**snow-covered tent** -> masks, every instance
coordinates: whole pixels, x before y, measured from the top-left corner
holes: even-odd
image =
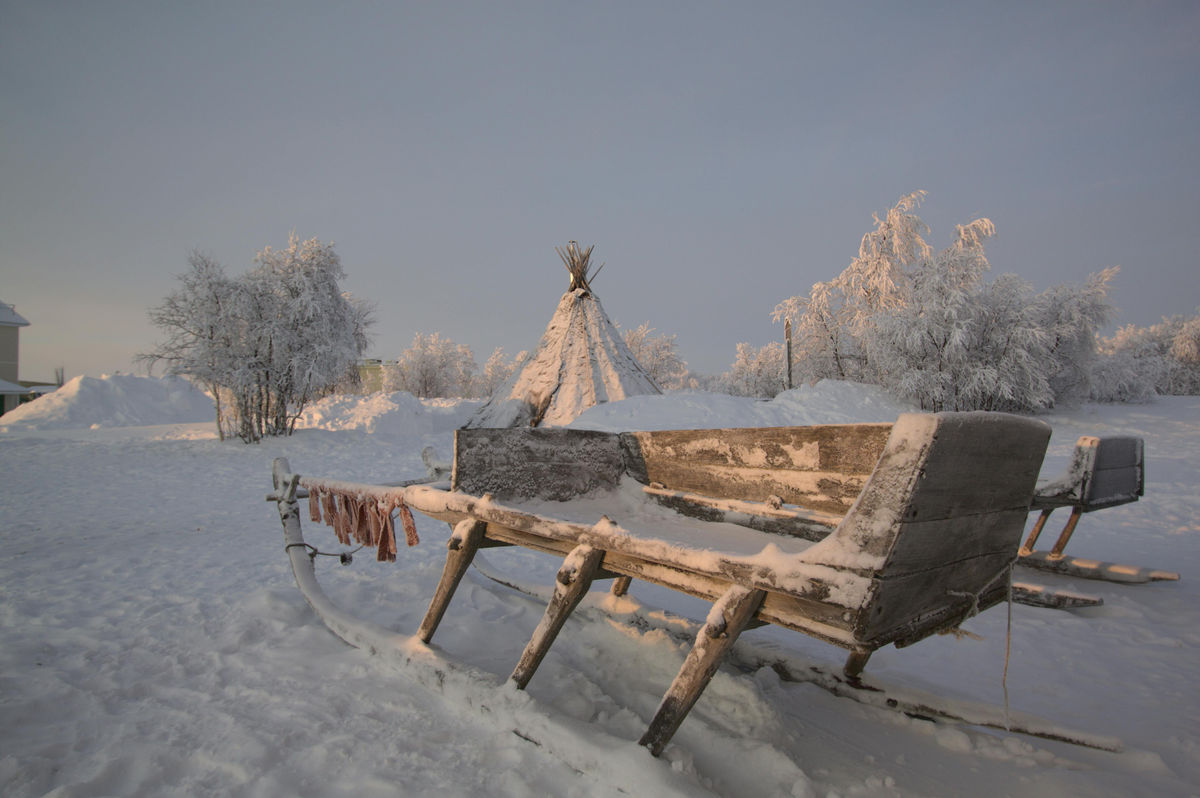
[[[502,385],[464,426],[469,428],[566,425],[590,406],[636,395],[661,393],[660,389],[633,356],[591,289],[589,280],[600,271],[590,269],[591,246],[582,249],[573,241],[564,249],[555,248],[571,275],[570,287],[561,299],[534,354]]]

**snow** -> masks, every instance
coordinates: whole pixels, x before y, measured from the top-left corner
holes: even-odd
[[[22,405],[0,418],[0,432],[35,430],[141,426],[170,423],[183,423],[215,419],[215,407],[212,398],[184,380],[176,378],[153,378],[119,374],[97,377],[77,376],[57,390],[32,402]]]
[[[635,744],[686,653],[687,643],[663,629],[683,622],[658,608],[703,621],[707,604],[634,581],[630,597],[610,598],[601,582],[569,621],[524,694],[505,682],[545,608],[537,601],[469,570],[430,647],[411,639],[442,571],[447,526],[417,515],[423,542],[390,564],[359,556],[348,568],[318,557],[317,576],[336,605],[387,630],[394,648],[385,657],[346,647],[316,617],[295,588],[274,506],[265,502],[272,458],[284,455],[300,473],[362,481],[394,481],[422,476],[424,446],[448,456],[454,427],[479,404],[418,402],[405,394],[328,399],[312,409],[295,436],[251,445],[217,440],[207,397],[166,381],[112,377],[97,381],[78,379],[0,420],[0,551],[0,795],[23,796],[389,796],[393,795],[1046,796],[1193,795],[1200,780],[1200,700],[1193,681],[1200,670],[1200,397],[1167,397],[1138,406],[1087,406],[1042,417],[1055,429],[1043,474],[1063,472],[1079,435],[1132,434],[1146,438],[1147,485],[1143,501],[1085,515],[1067,553],[1182,572],[1181,582],[1129,586],[1024,571],[1020,578],[1104,597],[1102,608],[1064,611],[1015,606],[1007,687],[1012,708],[1070,728],[1122,738],[1126,750],[1113,754],[977,727],[936,724],[838,698],[810,685],[785,682],[771,669],[722,668],[659,760]],[[906,408],[863,386],[822,382],[764,402],[698,393],[637,397],[592,408],[575,423],[601,430],[893,421]],[[960,703],[1002,704],[1007,613],[1002,606],[967,622],[963,638],[946,636],[876,652],[866,671],[874,681]],[[766,627],[745,632],[738,643],[837,669],[844,653],[798,633]],[[494,571],[550,590],[559,562],[526,550],[493,549],[485,554]],[[328,529],[305,523],[309,541],[327,550],[337,548]],[[642,627],[607,620],[603,609],[662,621]]]

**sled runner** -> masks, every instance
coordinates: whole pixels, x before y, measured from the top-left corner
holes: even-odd
[[[994,413],[903,414],[895,424],[826,425],[807,427],[611,433],[559,428],[464,429],[457,432],[451,485],[371,486],[293,475],[285,461],[275,461],[275,491],[293,569],[312,606],[340,636],[355,644],[356,629],[316,588],[311,551],[300,531],[297,487],[307,490],[310,518],[333,523],[339,538],[374,545],[383,560],[395,556],[392,511],[399,512],[411,542],[415,536],[409,508],[454,525],[444,572],[416,637],[430,642],[471,559],[481,547],[518,545],[563,557],[549,605],[510,678],[520,688],[528,683],[571,612],[596,579],[615,579],[614,592],[624,592],[630,579],[640,579],[712,601],[712,610],[640,742],[659,755],[743,629],[772,622],[848,649],[845,674],[856,680],[873,651],[890,643],[902,647],[951,628],[1010,595],[1011,572],[1051,429],[1040,421]]]
[[[1020,551],[1020,565],[1085,578],[1130,583],[1180,579],[1179,573],[1067,556],[1063,552],[1083,514],[1136,501],[1144,494],[1144,444],[1141,438],[1126,436],[1095,437],[1083,436],[1078,439],[1068,470],[1063,474],[1038,486],[1031,507],[1041,513]],[[1051,513],[1059,507],[1071,507],[1071,515],[1050,551],[1035,551],[1034,547]]]

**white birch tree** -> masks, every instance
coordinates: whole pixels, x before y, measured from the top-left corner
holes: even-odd
[[[655,328],[650,327],[649,322],[645,322],[636,328],[622,332],[625,342],[634,357],[655,383],[663,390],[678,390],[685,386],[688,375],[687,363],[679,356],[675,335],[655,334]]]

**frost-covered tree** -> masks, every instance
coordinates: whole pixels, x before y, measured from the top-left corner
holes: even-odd
[[[778,304],[773,313],[774,320],[792,319],[793,323],[793,356],[797,379],[812,381],[826,377],[863,381],[877,380],[866,343],[879,314],[902,305],[909,290],[910,270],[928,259],[931,249],[924,239],[930,229],[914,212],[925,196],[924,190],[903,196],[882,218],[875,214],[875,229],[865,234],[860,243],[859,254],[836,279],[815,284],[808,296],[794,296]]]
[[[771,342],[759,349],[748,343],[738,343],[735,359],[729,371],[722,375],[720,382],[724,390],[732,395],[771,398],[780,393],[785,387],[785,348],[780,342]]]
[[[925,240],[930,228],[914,213],[925,192],[906,194],[862,240],[858,257],[833,281],[816,284],[808,296],[792,297],[775,307],[774,320],[790,319],[794,322],[793,371],[803,381],[828,377],[878,383],[927,409],[1033,410],[1086,396],[1097,332],[1114,313],[1106,294],[1115,268],[1092,276],[1083,286],[1059,286],[1037,296],[1026,282],[1008,274],[988,283],[985,243],[995,232],[991,221],[983,218],[958,227],[954,244],[935,254]]]
[[[1012,275],[1005,275],[990,284],[984,281],[989,266],[983,244],[994,232],[994,225],[985,218],[957,228],[956,242],[914,270],[909,295],[903,304],[879,316],[867,343],[882,383],[894,393],[929,410],[1025,410],[1048,406],[1054,399],[1045,365],[1046,335],[1039,326],[1030,285]]]
[[[1082,286],[1062,285],[1054,287],[1038,295],[1032,309],[1037,324],[1046,337],[1045,369],[1049,376],[1050,387],[1056,404],[1068,403],[1088,398],[1091,386],[1091,377],[1097,350],[1097,337],[1100,330],[1112,320],[1115,310],[1108,298],[1110,283],[1120,269],[1113,267],[1089,276]]]
[[[676,342],[677,335],[654,334],[655,330],[646,322],[633,329],[624,331],[623,336],[627,346],[637,361],[659,387],[664,390],[679,390],[687,385],[688,369],[687,364],[679,355]]]
[[[161,362],[169,374],[187,376],[214,396],[218,433],[224,439],[223,384],[231,366],[233,351],[232,331],[227,319],[238,284],[226,275],[222,266],[205,253],[193,252],[189,257],[189,270],[178,278],[180,284],[177,290],[168,295],[160,305],[149,310],[150,321],[166,335],[155,349],[137,357],[151,367]]]
[[[384,390],[404,390],[419,398],[442,397],[459,397],[471,395],[477,366],[470,348],[456,343],[436,332],[430,335],[417,332],[414,337],[412,345],[400,355],[396,362],[384,368]]]
[[[208,256],[192,255],[190,271],[180,278],[181,287],[150,312],[151,321],[168,335],[163,342],[140,358],[151,364],[164,362],[168,373],[191,377],[206,385],[217,399],[219,429],[252,443],[265,436],[290,434],[306,404],[346,376],[368,344],[367,331],[371,322],[369,307],[342,292],[339,285],[345,274],[333,248],[314,239],[302,242],[293,234],[284,250],[265,249],[256,256],[256,267],[239,279],[230,279]]]
[[[1093,376],[1092,398],[1098,401],[1140,401],[1155,395],[1192,395],[1200,393],[1200,315],[1189,318],[1178,316],[1165,318],[1158,324],[1145,327],[1127,325],[1100,343],[1099,356]]]
[[[1036,296],[1029,284],[1014,275],[1003,275],[989,284],[985,279],[989,266],[983,246],[995,229],[990,220],[982,219],[957,227],[956,242],[912,271],[909,294],[901,305],[880,315],[866,340],[882,384],[927,410],[1037,410],[1086,396],[1098,327],[1108,322],[1113,310],[1107,299],[1107,285],[1117,270],[1109,269],[1090,277],[1083,286],[1058,286]]]
[[[497,347],[485,363],[476,380],[476,386],[474,392],[475,396],[488,397],[511,377],[529,355],[524,349],[511,359],[507,358],[502,347]]]

